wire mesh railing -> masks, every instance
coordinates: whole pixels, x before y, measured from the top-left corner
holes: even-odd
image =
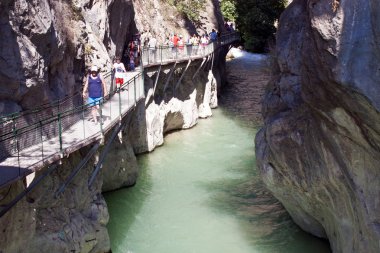
[[[22,150],[34,145],[43,139],[50,139],[58,134],[58,129],[47,126],[46,123],[51,119],[58,116],[61,113],[72,110],[74,108],[79,107],[84,104],[82,95],[82,91],[78,91],[73,94],[52,102],[43,104],[35,108],[7,115],[0,118],[0,161],[15,153],[15,150]],[[62,119],[62,128],[66,129],[72,125],[75,122],[79,120],[79,115],[73,116],[70,119],[66,118]],[[107,79],[112,82],[111,75],[112,77],[112,72],[108,72],[102,77],[106,80]],[[41,126],[41,133],[32,134],[32,130],[37,126]],[[14,137],[16,131],[20,138],[16,141]]]
[[[83,99],[75,96],[71,99],[52,107],[48,107],[45,111],[39,110],[34,113],[30,113],[21,115],[12,115],[6,118],[2,118],[0,125],[0,166],[1,172],[0,183],[0,187],[28,174],[33,170],[33,166],[41,165],[57,156],[61,157],[70,153],[70,149],[74,148],[90,138],[95,139],[101,139],[105,133],[121,120],[130,108],[132,108],[138,101],[144,97],[144,87],[141,73],[128,73],[132,75],[122,86],[117,88],[99,101],[99,123],[92,122],[90,112],[94,105],[83,102]]]
[[[142,50],[142,61],[145,67],[148,66],[167,63],[175,61],[179,61],[195,59],[202,58],[211,54],[221,47],[230,44],[235,41],[240,39],[240,35],[235,32],[233,33],[229,33],[222,35],[215,42],[211,42],[206,45],[200,43],[199,45],[185,44],[182,46],[160,46],[152,48],[148,47],[144,47]]]

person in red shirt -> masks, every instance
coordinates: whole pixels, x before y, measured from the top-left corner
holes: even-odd
[[[175,33],[172,39],[174,46],[175,47],[179,46],[178,45],[179,38],[178,38],[176,34]]]
[[[177,54],[177,50],[178,44],[179,39],[175,33],[173,37],[172,36],[173,47],[174,45],[173,49],[172,54],[173,52],[173,58],[176,58]]]

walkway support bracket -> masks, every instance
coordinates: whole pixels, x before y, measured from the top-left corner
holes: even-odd
[[[158,82],[161,71],[162,65],[160,65],[157,75],[154,85],[153,93],[153,97],[154,97]]]
[[[118,126],[119,127],[115,129],[112,134],[106,145],[99,158],[99,160],[90,178],[88,184],[88,186],[90,189],[100,171],[103,163],[111,147],[111,145],[115,139],[118,134],[126,124],[127,120],[126,120]]]
[[[69,176],[62,186],[61,186],[55,194],[54,197],[57,198],[62,194],[63,194],[67,187],[73,180],[75,177],[79,172],[88,162],[91,159],[98,149],[100,145],[100,143],[96,143],[87,154],[85,157],[77,166]]]
[[[174,63],[176,64],[174,64],[172,69],[170,71],[169,77],[167,79],[165,83],[164,90],[165,91],[170,81],[175,70],[175,68],[177,64],[177,62]]]
[[[201,64],[196,71],[192,78],[193,80],[199,72],[203,65],[206,61],[206,58],[203,58],[203,60]]]
[[[185,69],[180,78],[175,86],[175,90],[177,90],[180,83],[184,77],[188,69],[191,64],[192,60],[190,59],[188,62],[188,63]]]

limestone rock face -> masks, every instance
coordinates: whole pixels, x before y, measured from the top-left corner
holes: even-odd
[[[282,15],[277,36],[276,61],[275,75],[268,88],[264,101],[265,126],[258,134],[256,141],[257,161],[266,185],[285,206],[295,221],[305,230],[317,236],[328,238],[334,252],[354,253],[363,252],[380,252],[380,202],[378,201],[380,193],[380,144],[380,104],[379,39],[380,29],[377,23],[379,19],[379,4],[375,1],[360,0],[356,1],[311,1],[295,0]]]
[[[174,8],[162,1],[152,0],[53,0],[0,0],[0,115],[26,110],[72,95],[81,91],[86,70],[90,65],[98,65],[103,73],[111,70],[112,57],[122,53],[125,46],[135,33],[141,33],[143,39],[151,35],[156,36],[161,41],[172,32],[190,34],[196,31],[209,31],[213,28],[222,28],[223,21],[217,0],[206,0],[207,9],[202,12],[202,27],[197,27],[184,17]],[[53,195],[88,152],[88,147],[72,154],[63,160],[63,165],[8,213],[0,219],[0,253],[26,252],[25,246],[28,253],[47,252],[66,252],[99,253],[110,252],[110,243],[106,227],[108,220],[107,206],[100,192],[113,190],[132,185],[136,182],[138,167],[135,155],[150,151],[163,143],[164,134],[169,131],[192,128],[197,122],[199,117],[205,118],[211,116],[211,109],[217,106],[217,90],[222,79],[223,68],[216,68],[212,71],[202,71],[192,80],[196,67],[191,68],[178,87],[176,85],[182,70],[178,71],[176,78],[172,80],[168,89],[164,89],[164,81],[160,79],[158,97],[153,95],[154,76],[146,79],[147,103],[138,103],[123,133],[121,141],[116,139],[104,163],[102,171],[93,187],[89,189],[87,183],[96,162],[95,158],[78,174],[62,196],[56,199]],[[0,191],[0,206],[6,205],[19,193],[26,188],[22,181]],[[37,176],[46,172],[47,168],[43,168]],[[73,99],[72,104],[79,102]]]
[[[177,69],[168,82],[170,75],[170,70],[165,70],[161,71],[156,87],[154,85],[158,74],[156,70],[147,70],[144,80],[147,97],[145,103],[145,108],[141,104],[137,110],[139,116],[135,117],[131,124],[131,129],[130,137],[132,141],[135,153],[151,152],[157,147],[163,144],[165,134],[175,130],[189,129],[195,126],[198,122],[198,118],[207,118],[212,116],[211,108],[217,107],[217,97],[218,83],[215,76],[219,74],[218,66],[214,71],[207,69],[201,71],[196,74],[200,62],[186,69],[186,66]]]
[[[61,195],[55,197],[56,192],[64,184],[74,168],[88,151],[87,147],[73,154],[68,159],[64,159],[51,174],[44,178],[39,185],[4,216],[0,220],[1,233],[0,250],[5,253],[22,252],[73,252],[100,253],[109,252],[110,244],[106,227],[109,217],[106,203],[101,194],[101,176],[97,179],[90,189],[87,185],[88,179],[93,170],[94,157],[86,167],[82,169]],[[7,188],[0,190],[0,205],[6,204],[25,188],[24,182],[20,181]],[[36,173],[35,178],[42,176],[47,170]]]
[[[97,65],[104,72],[111,71],[111,59],[116,55],[121,55],[125,46],[132,38],[134,34],[141,33],[143,40],[151,35],[157,37],[161,43],[166,37],[175,32],[187,35],[197,32],[209,32],[212,28],[223,29],[223,19],[220,12],[218,0],[207,0],[205,4],[207,8],[199,14],[202,18],[202,26],[196,26],[182,15],[176,8],[162,1],[118,0],[105,1],[79,0],[47,1],[7,0],[0,3],[0,73],[0,100],[6,100],[13,105],[6,109],[0,106],[0,115],[32,108],[70,95],[81,90],[83,78],[86,68],[92,65]]]
[[[152,0],[148,1],[142,0],[134,0],[133,3],[136,16],[136,24],[138,29],[142,34],[142,39],[144,40],[150,36],[153,36],[157,38],[159,42],[165,42],[166,37],[174,33],[181,34],[185,38],[197,32],[200,34],[209,33],[212,29],[216,29],[220,31],[224,30],[223,16],[222,16],[218,0],[208,0],[204,1],[204,8],[199,12],[200,21],[196,24],[189,20],[173,6],[167,3],[169,1],[164,1]]]
[[[124,136],[121,140],[117,138],[112,146],[110,151],[107,156],[104,162],[103,171],[103,182],[102,191],[105,192],[119,189],[125,187],[133,186],[136,182],[138,174],[138,167],[136,157],[131,144],[127,135],[122,135]]]
[[[95,64],[104,71],[109,71],[111,67],[111,58],[118,52],[122,52],[126,39],[135,31],[133,6],[130,1],[92,1],[88,0],[62,1],[49,1],[45,0],[39,1],[11,0],[1,2],[0,15],[0,34],[1,38],[0,45],[0,99],[9,101],[15,104],[8,109],[1,109],[0,114],[29,109],[41,104],[56,100],[80,90],[82,86],[82,78],[85,72],[85,66]]]

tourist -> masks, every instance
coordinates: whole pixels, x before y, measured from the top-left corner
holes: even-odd
[[[172,40],[173,48],[172,55],[173,53],[173,58],[176,58],[177,52],[177,48],[179,39],[176,34],[174,34],[171,40]]]
[[[140,47],[138,39],[137,38],[133,41],[131,41],[130,46],[130,53],[129,58],[133,58],[134,60],[134,65],[137,66],[139,65],[139,59]],[[129,62],[130,64],[130,61]]]
[[[90,74],[87,79],[83,90],[83,97],[88,99],[87,100],[89,106],[90,104],[91,108],[91,112],[93,120],[97,125],[97,121],[98,123],[97,116],[101,99],[102,100],[103,96],[106,96],[107,92],[107,87],[96,66],[92,66],[90,72]]]
[[[234,27],[232,22],[231,21],[230,27],[230,31],[233,32],[235,31]]]
[[[231,29],[229,24],[230,23],[226,22],[225,21],[224,26],[227,32],[230,32],[230,28]]]
[[[182,56],[184,55],[184,43],[185,45],[183,38],[182,34],[181,36],[180,34],[178,42],[178,47],[179,55]]]
[[[131,71],[135,71],[136,61],[134,55],[132,55],[130,56],[129,69]]]
[[[115,74],[115,78],[116,86],[117,86],[121,87],[124,83],[124,78],[126,70],[125,66],[121,61],[120,57],[118,55],[115,59],[115,62],[113,66],[113,70]]]
[[[190,42],[192,48],[192,52],[191,55],[196,55],[197,53],[199,43],[197,42],[197,38],[196,34],[193,34],[193,35],[190,40],[189,42]]]
[[[207,35],[203,35],[200,41],[201,47],[201,54],[205,54],[205,49],[208,44],[208,40],[206,36]]]
[[[149,45],[149,56],[148,63],[151,62],[151,63],[155,63],[156,61],[156,53],[157,39],[155,37],[151,37],[149,40],[148,47]]]
[[[171,39],[168,37],[166,37],[164,42],[163,46],[167,47],[171,47],[172,43]]]
[[[210,34],[210,38],[211,42],[216,42],[218,37],[218,35],[215,30],[216,29],[212,29],[212,32]]]
[[[187,36],[186,43],[185,42],[186,48],[186,52],[188,57],[190,57],[192,54],[192,38],[191,36]]]

